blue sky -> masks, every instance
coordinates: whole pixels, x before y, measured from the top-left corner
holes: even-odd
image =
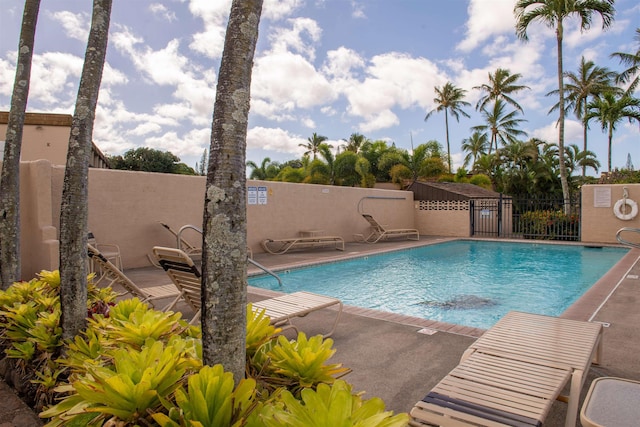
[[[523,130],[531,137],[557,142],[556,116],[546,114],[556,100],[544,95],[557,86],[555,37],[553,31],[537,23],[530,26],[528,44],[514,37],[513,0],[265,0],[253,73],[251,110],[247,140],[247,159],[260,163],[264,157],[280,162],[300,157],[305,150],[298,146],[315,132],[326,137],[335,148],[355,132],[405,148],[435,139],[446,147],[444,115],[436,112],[426,123],[423,117],[434,108],[434,88],[450,81],[467,91],[470,118],[450,121],[451,149],[455,169],[462,164],[461,142],[482,119],[473,108],[481,93],[471,88],[488,82],[487,75],[499,67],[522,74],[521,82],[531,88],[514,96],[524,110]],[[193,168],[209,145],[214,98],[230,0],[197,0],[131,1],[114,0],[108,51],[94,130],[94,140],[104,153],[116,155],[141,146],[170,151]],[[91,17],[91,1],[58,0],[42,1],[36,37],[28,111],[72,114]],[[590,31],[580,33],[576,19],[565,22],[564,62],[566,71],[575,71],[582,55],[615,71],[623,68],[609,56],[613,51],[635,52],[634,31],[640,24],[640,4],[635,0],[616,0],[616,20],[610,29],[603,33],[597,16]],[[8,112],[15,71],[15,60],[24,1],[0,0],[0,110]],[[614,135],[612,167],[624,167],[629,153],[636,169],[640,168],[640,126],[623,122]],[[605,172],[607,161],[607,139],[597,123],[591,125],[588,148],[595,152]],[[582,145],[581,125],[570,113],[566,125],[566,143]]]

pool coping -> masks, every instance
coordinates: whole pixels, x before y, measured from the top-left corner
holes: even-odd
[[[602,307],[624,280],[628,280],[631,270],[637,267],[640,271],[640,249],[631,249],[612,268],[595,283],[575,302],[564,311],[559,317],[576,320],[592,321]],[[478,338],[487,330],[480,328],[470,327],[378,310],[345,305],[343,311],[350,314],[412,326],[420,328],[418,332],[430,335],[436,332],[442,332]],[[307,257],[301,261],[279,265],[271,271],[277,272],[342,261],[425,246],[452,241],[468,240],[479,241],[493,241],[531,244],[531,240],[479,238],[453,238],[441,237],[424,241],[418,241],[400,246],[378,250],[364,254],[357,251],[346,254],[325,257],[321,260],[311,260]],[[536,241],[535,244],[539,244],[627,248],[616,244],[588,244],[577,242]],[[283,294],[281,292],[248,286],[248,292],[267,298]],[[264,274],[253,270],[248,277]]]

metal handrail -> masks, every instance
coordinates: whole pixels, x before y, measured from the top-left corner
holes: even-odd
[[[283,286],[282,280],[277,274],[266,267],[257,262],[250,258],[247,258],[247,261],[254,265],[268,274],[274,277],[278,282],[281,287]],[[179,230],[177,234],[177,248],[181,250],[181,240],[182,242],[181,236],[182,232],[186,229],[193,229],[201,234],[204,232],[199,228],[190,224],[182,226]]]
[[[188,224],[183,226],[179,229],[179,230],[176,236],[177,242],[177,248],[181,250],[182,250],[181,245],[182,240],[181,235],[184,230],[188,229],[192,229],[196,231],[202,235],[203,231],[199,228],[194,225]]]
[[[626,246],[627,246],[640,249],[640,243],[638,243],[630,242],[622,238],[621,234],[624,232],[633,232],[640,233],[640,228],[623,227],[616,234],[616,240],[620,243]]]
[[[283,285],[282,281],[280,278],[277,274],[266,267],[262,265],[250,258],[247,258],[247,261],[264,271],[266,273],[274,277],[278,282],[281,288]]]

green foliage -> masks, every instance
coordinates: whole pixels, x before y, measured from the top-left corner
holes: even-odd
[[[402,181],[412,179],[413,175],[411,171],[408,167],[400,163],[393,166],[390,171],[390,174],[392,182],[398,184],[402,184]]]
[[[564,240],[579,240],[578,229],[579,215],[566,215],[563,211],[543,210],[524,212],[521,217],[521,229],[524,235],[524,238],[533,239]]]
[[[636,183],[640,183],[640,170],[636,171],[627,169],[616,169],[609,173],[603,175],[598,182],[600,184],[615,184]]]
[[[319,335],[308,339],[304,333],[300,332],[296,340],[289,341],[285,336],[280,335],[277,340],[277,344],[267,348],[266,354],[270,362],[270,369],[277,376],[291,380],[288,388],[296,391],[308,387],[313,387],[320,383],[332,383],[335,379],[334,377],[346,374],[350,371],[339,364],[324,364],[336,351],[332,347],[333,341],[329,339],[324,339]]]
[[[488,190],[492,190],[492,183],[490,177],[484,174],[477,174],[475,175],[474,175],[470,178],[469,183],[473,184],[486,189]]]
[[[109,157],[109,163],[112,168],[116,169],[136,171],[154,172],[180,174],[192,175],[196,175],[195,171],[184,163],[180,163],[180,159],[170,152],[163,152],[159,150],[143,147],[129,150],[122,156],[113,156]]]
[[[162,427],[176,427],[205,426],[228,427],[242,425],[255,407],[254,400],[256,396],[255,381],[251,379],[243,379],[234,390],[233,374],[224,371],[222,365],[216,365],[212,367],[205,366],[196,374],[189,377],[187,392],[181,387],[176,390],[175,397],[177,408],[167,402],[165,403],[169,413],[156,413],[151,416]]]
[[[384,412],[384,404],[379,398],[373,398],[365,401],[358,395],[353,394],[350,385],[343,381],[339,380],[332,385],[320,384],[316,390],[306,389],[301,392],[301,400],[296,399],[289,391],[284,391],[279,397],[280,405],[273,405],[265,407],[261,412],[260,416],[262,423],[257,425],[263,425],[268,427],[402,427],[408,425],[409,417],[404,413],[394,415],[390,411]]]
[[[113,305],[103,314],[93,312],[87,321],[87,329],[70,341],[62,342],[59,331],[59,297],[60,280],[58,272],[43,272],[31,282],[19,282],[0,294],[0,343],[8,356],[20,362],[30,376],[38,394],[35,400],[41,405],[49,405],[39,416],[48,419],[47,427],[96,425],[129,427],[158,425],[167,427],[208,426],[267,426],[266,414],[287,414],[285,418],[301,424],[313,406],[316,395],[326,400],[324,420],[344,420],[332,425],[383,426],[405,425],[406,413],[391,417],[378,398],[362,403],[359,396],[351,393],[350,386],[342,382],[334,388],[328,386],[350,370],[339,365],[326,363],[335,352],[332,340],[317,336],[308,338],[301,332],[295,341],[278,334],[282,329],[274,327],[264,313],[247,309],[247,377],[234,386],[232,374],[224,371],[223,366],[203,367],[200,328],[186,324],[179,313],[155,311],[136,298],[123,300],[113,304],[116,294],[109,289],[97,289],[90,281],[88,308],[99,303]],[[294,411],[293,396],[305,396],[304,404]],[[66,346],[63,358],[60,349]]]

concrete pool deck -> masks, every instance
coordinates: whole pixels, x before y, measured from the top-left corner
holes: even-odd
[[[484,330],[428,321],[423,319],[346,306],[333,337],[336,352],[328,363],[340,363],[353,370],[344,379],[353,384],[354,391],[365,391],[364,398],[381,397],[390,411],[406,412],[452,369],[457,365],[463,352]],[[561,317],[602,322],[607,326],[604,333],[604,350],[602,364],[592,367],[582,391],[583,400],[592,380],[598,377],[609,376],[640,380],[640,311],[637,306],[640,295],[640,249],[631,251],[575,304],[564,313]],[[256,254],[254,260],[274,271],[323,262],[330,262],[352,257],[452,240],[448,238],[426,237],[418,241],[391,241],[374,244],[348,243],[344,251],[316,249],[292,252],[284,255]],[[326,331],[335,314],[330,308],[294,320],[295,324],[308,335],[320,334]],[[129,277],[140,286],[149,286],[167,283],[169,279],[163,271],[154,267],[126,271]],[[566,403],[555,402],[544,426],[563,426],[566,413]],[[268,297],[276,293],[250,287],[248,291],[249,302]],[[5,427],[3,415],[4,409],[0,409],[0,426]],[[185,316],[191,316],[190,312],[181,306]],[[249,274],[258,270],[250,265]],[[0,399],[5,394],[0,387]]]

